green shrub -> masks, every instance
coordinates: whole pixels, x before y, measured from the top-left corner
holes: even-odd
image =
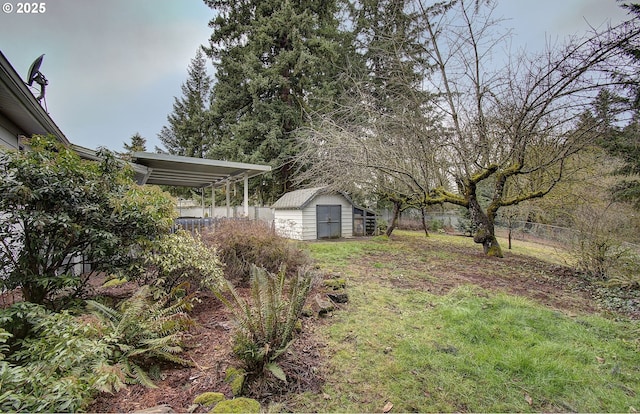
[[[150,266],[146,281],[162,288],[168,292],[178,285],[186,282],[195,287],[205,285],[211,289],[222,288],[223,278],[222,264],[215,249],[204,244],[201,239],[184,230],[179,230],[175,233],[163,236],[155,242],[153,247],[145,256],[145,263]]]
[[[178,356],[183,350],[181,333],[193,326],[193,322],[186,312],[192,308],[193,297],[185,296],[176,300],[173,295],[155,292],[148,286],[142,286],[132,297],[121,303],[117,310],[95,301],[87,301],[89,307],[101,322],[100,329],[103,341],[111,348],[107,360],[127,383],[140,383],[149,387],[156,387],[145,369],[158,360],[163,360],[187,366],[192,364]]]
[[[376,222],[376,234],[385,234],[385,231],[386,233],[388,227],[388,223],[385,219],[381,218],[378,218]]]
[[[30,151],[0,151],[0,241],[0,273],[7,276],[0,279],[0,287],[9,290],[20,287],[25,300],[37,303],[48,303],[62,293],[70,295],[80,293],[87,285],[89,276],[74,273],[74,263],[89,264],[93,272],[116,273],[120,271],[130,271],[136,264],[139,247],[158,235],[169,232],[174,213],[174,200],[156,187],[137,186],[133,180],[131,171],[106,150],[99,152],[100,162],[81,160],[77,154],[54,139],[35,136],[29,141]]]
[[[444,221],[440,219],[431,219],[428,224],[428,226],[429,230],[438,232],[444,228]]]
[[[207,244],[212,244],[219,249],[222,260],[225,264],[225,273],[229,279],[247,282],[252,264],[263,268],[272,273],[276,273],[284,266],[293,276],[298,268],[309,263],[309,259],[303,250],[298,248],[290,241],[276,234],[274,230],[266,223],[261,221],[239,220],[225,220],[212,231],[204,233],[203,238]]]
[[[74,412],[84,409],[90,402],[96,392],[117,389],[123,385],[117,374],[112,371],[103,368],[109,352],[108,346],[101,341],[99,332],[92,326],[82,322],[65,311],[58,313],[52,313],[40,305],[22,302],[0,312],[1,325],[0,332],[0,412]],[[5,328],[14,329],[18,326],[24,337],[17,340]],[[15,339],[9,347],[9,339]]]
[[[149,386],[154,385],[144,369],[158,359],[189,365],[187,361],[180,358],[180,332],[192,325],[184,311],[191,307],[191,297],[183,297],[171,303],[169,295],[163,295],[155,301],[150,287],[143,287],[116,310],[90,300],[89,305],[99,317],[100,321],[94,319],[89,315],[74,317],[67,311],[53,313],[41,305],[26,302],[22,302],[0,311],[0,411],[55,412],[72,412],[84,410],[98,391],[113,392],[125,387],[126,383],[139,382]]]
[[[214,292],[232,312],[238,326],[234,340],[234,354],[244,362],[247,373],[254,377],[261,377],[268,371],[279,379],[286,382],[285,372],[275,362],[287,349],[293,339],[295,327],[309,293],[312,279],[310,272],[305,268],[298,269],[296,277],[286,278],[283,269],[275,276],[264,269],[253,266],[251,270],[250,289],[250,301],[242,299],[232,285],[228,284],[230,299],[218,292]]]

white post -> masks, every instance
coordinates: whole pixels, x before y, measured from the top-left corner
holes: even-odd
[[[248,199],[248,173],[244,173],[244,192],[243,197],[244,195],[243,203],[244,211],[244,215],[248,218],[249,214]]]
[[[226,217],[229,218],[230,218],[230,183],[228,180],[226,183]]]
[[[211,212],[210,217],[213,218],[215,213],[215,187],[212,183],[211,187],[212,189],[212,195]]]

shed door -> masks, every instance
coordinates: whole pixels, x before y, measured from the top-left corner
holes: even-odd
[[[317,235],[318,239],[329,238],[341,238],[341,215],[342,205],[316,205],[317,219]]]

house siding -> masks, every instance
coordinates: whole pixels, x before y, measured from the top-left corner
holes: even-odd
[[[8,148],[13,149],[18,149],[18,140],[16,135],[7,129],[4,125],[0,125],[0,147]]]

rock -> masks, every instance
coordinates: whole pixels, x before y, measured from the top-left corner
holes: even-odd
[[[344,278],[331,278],[333,279],[328,279],[323,281],[324,286],[330,288],[334,290],[338,290],[343,289],[346,287],[346,282]]]
[[[312,308],[316,314],[322,316],[333,311],[335,307],[332,302],[324,298],[323,298],[321,294],[316,294],[313,299],[311,304]]]
[[[175,411],[169,405],[163,404],[165,405],[160,405],[148,408],[141,410],[133,412],[135,413],[147,413],[158,414],[175,413]]]
[[[197,396],[194,400],[194,404],[197,404],[205,406],[213,406],[218,403],[226,399],[224,394],[219,392],[206,392]]]
[[[226,370],[225,380],[231,387],[232,392],[235,397],[241,394],[244,386],[244,382],[246,373],[244,370],[238,368],[230,367]]]
[[[314,312],[311,306],[307,305],[305,305],[302,310],[302,316],[305,317],[309,317],[314,316]]]
[[[337,293],[328,293],[327,295],[329,299],[335,303],[346,303],[349,301],[348,294],[343,292],[339,293],[335,292]]]
[[[211,413],[260,413],[260,404],[257,400],[241,397],[239,398],[235,398],[231,400],[226,400],[219,403],[209,412]]]
[[[295,324],[294,329],[296,333],[301,333],[303,329],[302,321],[298,319]]]

